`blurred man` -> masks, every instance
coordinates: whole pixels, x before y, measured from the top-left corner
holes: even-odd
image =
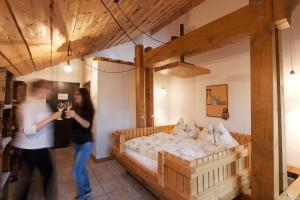
[[[22,168],[20,176],[13,199],[16,200],[26,200],[29,190],[34,167],[38,169],[43,180],[43,187],[44,191],[41,191],[46,199],[56,199],[55,189],[53,189],[54,177],[54,167],[52,162],[50,149],[53,145],[53,120],[61,117],[61,112],[52,113],[46,102],[46,98],[50,91],[48,82],[40,79],[39,81],[33,82],[31,86],[31,95],[18,109],[17,113],[19,129],[13,141],[13,146],[21,150],[21,156]]]

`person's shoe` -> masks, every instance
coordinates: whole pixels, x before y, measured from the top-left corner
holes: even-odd
[[[89,192],[84,193],[82,197],[82,200],[92,200],[93,199],[93,195],[92,191],[87,191]]]

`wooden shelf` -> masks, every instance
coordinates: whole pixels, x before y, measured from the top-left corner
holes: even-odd
[[[8,181],[10,176],[10,172],[2,172],[1,181],[1,190],[2,192],[5,185]]]
[[[182,78],[188,78],[197,76],[201,75],[205,75],[210,73],[210,70],[202,67],[196,66],[192,64],[184,62],[175,62],[161,67],[155,68],[155,72],[161,71],[161,73],[167,75],[171,75],[176,76]]]

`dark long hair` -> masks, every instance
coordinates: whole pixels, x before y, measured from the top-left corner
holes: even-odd
[[[83,88],[79,88],[78,91],[82,97],[82,105],[76,105],[75,108],[79,108],[87,112],[89,112],[93,114],[94,114],[95,111],[94,108],[91,98],[90,94],[88,90],[89,89]]]

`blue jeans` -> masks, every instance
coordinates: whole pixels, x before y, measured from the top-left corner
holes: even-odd
[[[87,142],[83,144],[74,144],[73,142],[73,147],[75,159],[75,162],[73,167],[73,171],[72,173],[76,180],[78,193],[78,197],[82,196],[85,192],[91,191],[88,174],[86,167],[86,166],[88,159],[92,152],[93,148],[93,142]]]

